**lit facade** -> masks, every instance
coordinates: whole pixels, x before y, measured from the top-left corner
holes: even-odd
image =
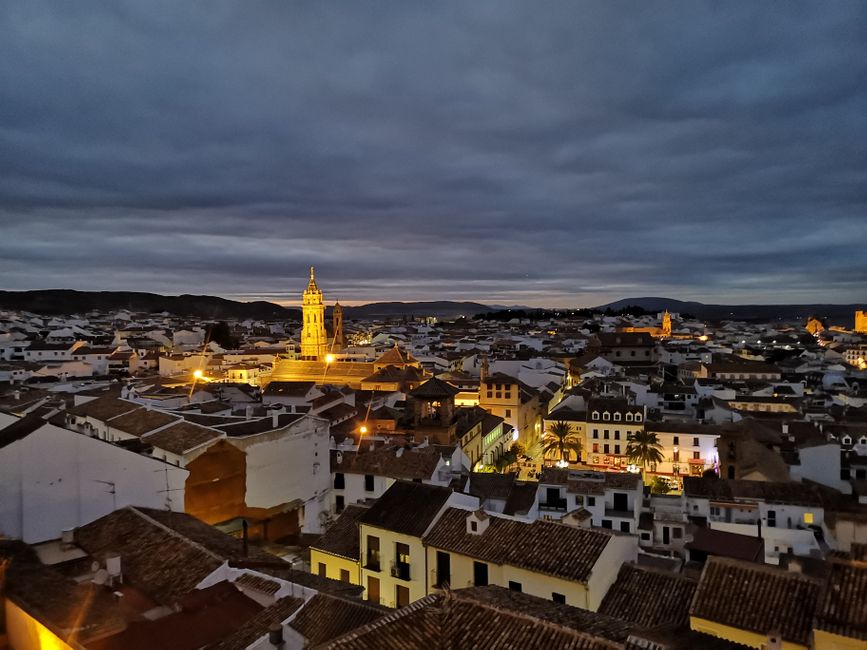
[[[327,335],[325,327],[325,308],[323,296],[315,281],[314,269],[311,265],[309,283],[303,294],[302,313],[301,358],[307,360],[324,360],[327,353]]]

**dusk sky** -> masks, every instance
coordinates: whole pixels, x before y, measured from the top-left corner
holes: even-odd
[[[0,7],[0,289],[64,288],[213,294],[236,299],[298,301],[312,263],[328,301],[459,300],[546,306],[588,306],[637,295],[726,303],[857,302],[867,300],[867,8],[863,1],[788,2],[455,2],[52,2],[10,0]]]

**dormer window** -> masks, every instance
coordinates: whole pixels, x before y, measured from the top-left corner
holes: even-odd
[[[592,419],[595,420],[599,420],[599,413],[598,411],[594,411],[592,414]]]
[[[867,445],[867,436],[861,436],[859,439],[859,444],[862,445]]]
[[[847,445],[851,445],[852,443],[852,439],[850,436],[846,435],[844,436],[843,436],[841,440],[842,444]]]
[[[635,422],[640,422],[642,418],[641,414],[635,414],[635,419],[634,417]]]
[[[608,412],[604,412],[603,415],[603,420],[607,421],[610,420],[610,413]]]
[[[621,419],[621,414],[618,412],[614,414],[614,421],[620,421]]]
[[[631,422],[633,419],[633,417],[631,413],[627,413],[625,417],[625,419],[627,422]]]

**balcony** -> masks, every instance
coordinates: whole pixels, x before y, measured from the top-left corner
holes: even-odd
[[[567,499],[563,498],[545,502],[540,502],[539,507],[540,511],[551,511],[566,512],[567,508]]]
[[[405,562],[393,562],[391,566],[391,576],[401,580],[410,581],[410,564]]]
[[[611,508],[606,507],[604,511],[607,518],[634,519],[634,511],[624,510],[619,510]]]

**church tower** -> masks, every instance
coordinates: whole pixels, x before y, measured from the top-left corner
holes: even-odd
[[[670,314],[666,308],[663,315],[661,332],[663,337],[670,337],[672,333],[672,323]]]
[[[316,284],[314,274],[314,268],[311,265],[309,282],[307,288],[303,294],[302,313],[303,321],[301,339],[301,359],[325,361],[327,350],[327,336],[325,328],[325,308],[323,300],[323,295]]]
[[[345,340],[343,328],[343,309],[338,300],[334,306],[332,316],[333,344],[332,349],[336,352],[342,351],[345,347]]]

